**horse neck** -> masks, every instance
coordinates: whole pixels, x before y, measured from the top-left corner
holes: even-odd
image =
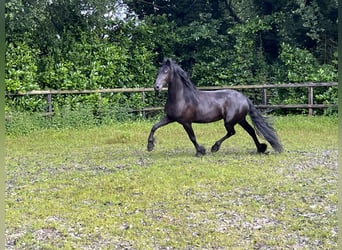
[[[183,80],[179,75],[175,74],[174,75],[169,83],[168,92],[168,101],[178,101],[182,99],[184,99],[184,93],[185,91],[189,91],[185,85],[184,86]]]

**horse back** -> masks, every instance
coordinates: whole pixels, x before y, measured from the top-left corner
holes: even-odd
[[[190,104],[187,108],[188,115],[192,114],[193,122],[204,123],[216,121],[222,119],[228,120],[233,119],[239,120],[240,118],[245,117],[249,110],[249,105],[247,97],[238,91],[227,89],[228,90],[206,91],[198,91],[196,98],[196,103],[193,105]]]

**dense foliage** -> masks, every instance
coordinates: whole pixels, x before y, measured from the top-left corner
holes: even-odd
[[[306,82],[336,81],[337,75],[337,1],[273,0],[261,1],[249,0],[181,1],[171,0],[143,1],[121,0],[80,0],[44,1],[10,0],[6,2],[6,85],[6,91],[12,93],[46,89],[88,89],[134,87],[151,87],[159,64],[164,57],[172,57],[186,69],[197,86]],[[95,95],[60,97],[53,101],[56,111],[60,107],[76,108],[76,106],[93,105],[105,108],[111,106],[129,108],[141,106],[141,99],[135,95],[118,94],[99,98]],[[46,111],[46,101],[39,97],[7,98],[7,110]],[[316,92],[318,102],[334,102],[336,98],[336,88]],[[297,102],[301,97],[289,92],[282,95],[280,102]],[[148,98],[149,105],[153,105],[152,98]]]

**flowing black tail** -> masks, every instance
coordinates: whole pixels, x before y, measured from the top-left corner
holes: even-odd
[[[250,100],[248,100],[249,104],[249,109],[250,107],[249,114],[250,116],[252,121],[255,128],[258,133],[259,134],[264,137],[264,139],[268,141],[274,150],[278,152],[282,152],[283,151],[283,147],[281,143],[280,142],[275,130],[267,120],[255,107]]]

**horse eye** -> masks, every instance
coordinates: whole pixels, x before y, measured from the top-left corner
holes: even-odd
[[[166,69],[165,68],[164,73],[168,73],[168,71],[170,70]]]

